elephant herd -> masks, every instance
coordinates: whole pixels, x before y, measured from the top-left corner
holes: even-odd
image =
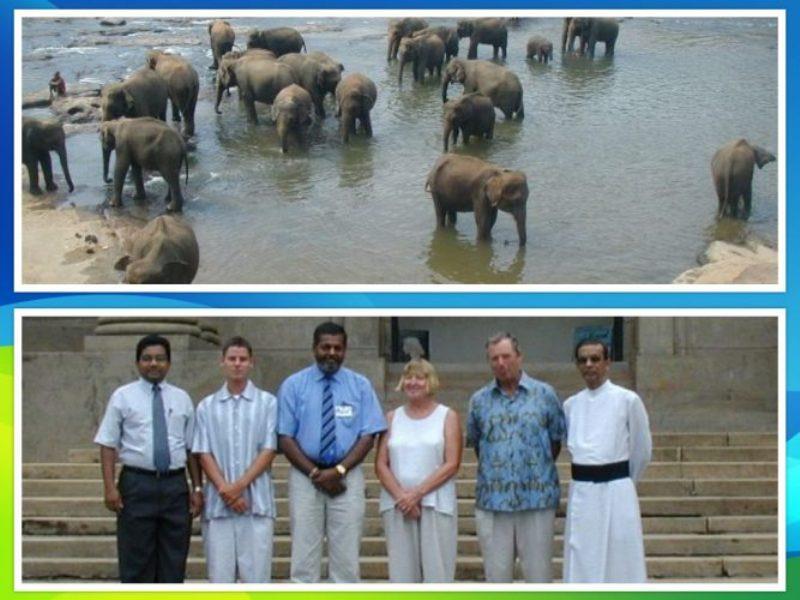
[[[507,54],[508,31],[505,18],[462,19],[453,27],[431,27],[423,18],[407,17],[389,22],[387,61],[399,60],[398,81],[401,85],[405,65],[411,64],[414,82],[437,76],[441,79],[443,110],[443,154],[436,160],[425,182],[425,190],[431,193],[438,227],[454,226],[458,212],[474,212],[479,240],[488,240],[499,210],[511,213],[516,223],[520,247],[526,244],[526,205],[529,193],[526,175],[521,171],[501,167],[471,156],[447,153],[461,135],[463,145],[472,137],[493,139],[497,109],[508,119],[524,119],[523,87],[518,76],[503,64]],[[257,123],[256,101],[269,105],[283,153],[293,144],[302,146],[310,123],[326,117],[324,102],[327,95],[334,96],[341,140],[348,144],[359,123],[366,138],[372,136],[370,113],[377,99],[377,86],[363,73],[346,73],[344,65],[321,51],[309,51],[301,34],[289,27],[250,31],[246,50],[235,50],[235,33],[228,21],[216,20],[207,27],[216,78],[215,113],[220,114],[224,98],[235,86],[250,123]],[[182,211],[181,170],[188,182],[187,139],[195,135],[195,112],[200,86],[197,70],[182,56],[154,50],[146,53],[144,66],[122,81],[108,84],[101,89],[101,142],[104,182],[113,184],[110,206],[121,206],[123,185],[129,169],[135,186],[135,199],[144,199],[143,170],[158,171],[167,183],[166,210],[175,213]],[[140,283],[190,283],[200,262],[197,242],[189,225],[173,215],[164,215],[140,231],[131,254],[117,264],[126,270],[125,281]],[[719,201],[717,217],[750,218],[752,171],[776,159],[771,153],[740,138],[719,149],[712,159],[712,176]],[[23,163],[27,166],[31,193],[40,194],[38,171],[40,165],[48,192],[56,189],[49,152],[57,152],[70,192],[74,189],[68,166],[64,130],[58,121],[23,118]],[[609,18],[564,18],[560,51],[594,57],[596,43],[603,42],[607,57],[614,54],[620,23]],[[553,43],[542,36],[531,36],[525,48],[526,59],[548,64],[553,58]],[[492,45],[493,60],[478,60],[478,45]],[[448,88],[452,82],[463,85],[463,95],[448,101]],[[467,59],[458,58],[459,39],[470,38]],[[166,123],[168,102],[173,122],[182,122],[181,132]],[[116,153],[113,180],[109,176],[110,153]]]

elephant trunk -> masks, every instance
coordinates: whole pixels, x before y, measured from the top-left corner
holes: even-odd
[[[214,109],[215,109],[216,114],[223,114],[219,108],[224,90],[226,89],[224,84],[220,81],[218,76],[216,101]]]
[[[442,101],[447,103],[447,92],[451,77],[450,72],[445,72],[442,83]]]
[[[402,78],[404,66],[407,62],[404,56],[401,55],[400,58],[398,83],[401,84],[402,82]]]
[[[66,149],[65,143],[62,143],[59,147],[57,152],[59,157],[62,170],[66,181],[68,185],[69,192],[74,192],[74,186],[71,177],[68,165]]]
[[[105,147],[104,146],[102,151],[103,157],[103,181],[106,183],[110,183],[111,181],[108,176],[110,158],[111,150]]]
[[[449,138],[453,130],[453,125],[451,119],[446,119],[445,121],[443,133],[443,141],[444,151],[447,152],[449,148]]]

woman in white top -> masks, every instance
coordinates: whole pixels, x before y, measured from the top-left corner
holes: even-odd
[[[397,390],[405,392],[407,403],[387,414],[388,429],[380,438],[375,465],[376,473],[382,485],[380,506],[387,542],[390,581],[398,583],[445,583],[454,581],[458,528],[455,477],[460,466],[462,451],[462,436],[459,418],[455,412],[434,400],[440,383],[433,366],[425,359],[414,359],[405,366]]]

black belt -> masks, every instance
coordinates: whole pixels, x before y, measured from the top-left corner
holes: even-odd
[[[167,472],[161,472],[125,465],[123,465],[123,471],[128,471],[133,473],[145,475],[157,478],[167,478],[185,474],[185,468],[181,468],[165,471]]]
[[[572,463],[571,468],[572,479],[578,481],[585,481],[599,483],[630,477],[629,460],[619,462],[597,465],[584,465]]]

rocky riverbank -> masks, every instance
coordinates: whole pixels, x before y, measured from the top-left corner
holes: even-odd
[[[713,241],[700,258],[701,266],[683,272],[672,282],[678,284],[778,284],[778,252],[756,240],[749,240],[743,244],[736,244],[720,241]]]

